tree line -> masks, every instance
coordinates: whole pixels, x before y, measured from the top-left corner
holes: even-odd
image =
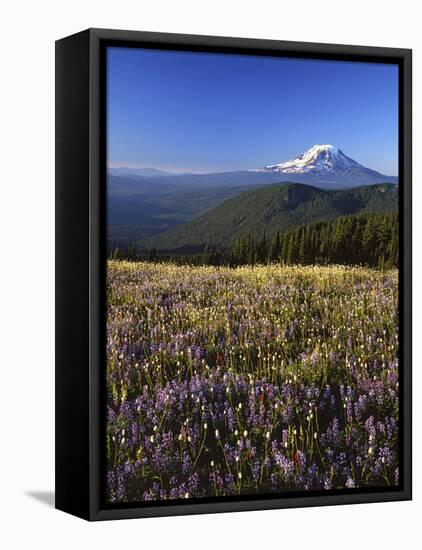
[[[147,252],[137,250],[136,246],[121,251],[115,250],[111,256],[115,258],[140,259],[159,262],[172,261],[180,264],[209,265],[225,265],[232,266],[276,263],[310,265],[317,264],[323,265],[332,264],[366,265],[382,269],[398,266],[399,249],[398,244],[398,213],[388,214],[367,214],[356,216],[351,215],[307,225],[297,226],[283,232],[277,232],[271,235],[266,232],[259,238],[249,233],[235,240],[229,248],[220,248],[212,244],[206,244],[200,253],[189,255],[160,254],[153,248]]]

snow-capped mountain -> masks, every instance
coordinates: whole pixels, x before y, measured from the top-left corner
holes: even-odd
[[[286,173],[307,173],[311,171],[319,171],[325,173],[338,169],[345,170],[359,166],[357,162],[346,156],[343,152],[333,145],[314,145],[313,147],[301,155],[295,158],[285,162],[269,166],[256,171],[274,171]]]
[[[288,161],[252,170],[252,172],[285,175],[284,177],[290,181],[297,181],[322,185],[339,187],[365,185],[388,182],[397,183],[397,177],[387,176],[363,166],[343,153],[340,149],[332,145],[315,145],[306,152]]]

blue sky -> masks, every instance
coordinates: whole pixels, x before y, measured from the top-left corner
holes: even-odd
[[[284,161],[294,157],[316,144],[332,144],[342,149],[344,153],[364,165],[388,175],[398,175],[398,68],[394,65],[198,53],[165,51],[112,47],[107,51],[107,117],[108,165],[113,166],[150,167],[177,172],[202,172],[225,171],[260,167]]]

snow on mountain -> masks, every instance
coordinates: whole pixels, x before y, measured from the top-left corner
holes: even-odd
[[[326,172],[338,169],[346,169],[359,166],[354,160],[346,156],[343,152],[333,145],[314,145],[313,147],[301,155],[286,162],[272,165],[257,171],[277,171],[287,173],[306,173],[312,170],[319,170]]]
[[[365,167],[346,155],[339,149],[332,145],[327,144],[325,145],[315,145],[302,154],[288,161],[256,169],[250,171],[261,173],[283,174],[288,175],[290,180],[299,178],[304,183],[336,184],[340,186],[361,185],[386,182],[397,182],[397,178],[383,175],[375,171]]]

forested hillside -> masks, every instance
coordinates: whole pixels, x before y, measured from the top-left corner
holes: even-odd
[[[179,250],[183,253],[193,252],[207,244],[212,245],[220,249],[232,246],[234,242],[250,234],[255,239],[262,239],[264,234],[273,235],[278,232],[283,233],[293,227],[312,224],[321,221],[333,220],[344,215],[357,215],[366,213],[381,214],[397,211],[398,199],[398,187],[394,184],[383,184],[344,190],[328,191],[301,184],[278,184],[242,193],[228,200],[190,222],[176,227],[171,230],[138,243],[141,248],[153,248],[170,253]]]
[[[394,267],[398,265],[398,213],[387,214],[364,214],[357,216],[345,216],[312,224],[296,226],[284,232],[278,231],[272,234],[264,233],[261,238],[256,238],[250,233],[238,238],[230,247],[221,247],[208,243],[199,251],[193,254],[176,255],[159,253],[153,246],[149,251],[141,251],[135,246],[124,249],[115,249],[110,256],[116,259],[123,258],[136,260],[145,259],[156,262],[171,261],[181,264],[208,265],[226,265],[233,266],[277,263],[290,264],[317,264],[324,265],[331,264],[364,265],[382,268]]]

